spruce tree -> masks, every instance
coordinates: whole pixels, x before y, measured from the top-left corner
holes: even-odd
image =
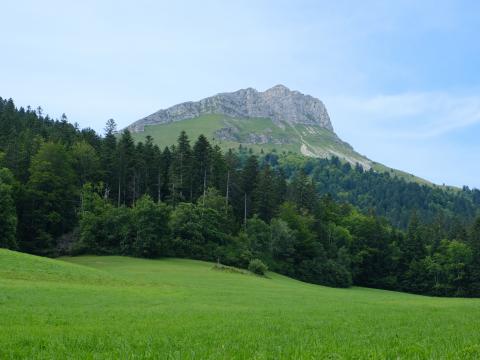
[[[193,198],[195,199],[206,193],[207,188],[212,184],[212,149],[210,144],[204,135],[200,135],[194,145],[193,150],[193,165],[192,170]]]
[[[279,205],[276,201],[277,200],[275,184],[275,178],[270,166],[266,165],[259,173],[257,182],[256,187],[253,194],[254,202],[254,211],[263,221],[268,222],[272,219],[276,212]]]
[[[125,204],[129,205],[133,204],[134,198],[135,172],[134,174],[135,166],[135,145],[131,134],[128,130],[124,130],[118,143],[116,160],[117,168],[118,185],[117,190],[117,205]]]
[[[112,199],[116,199],[118,197],[119,175],[118,173],[119,169],[117,162],[117,140],[115,135],[116,133],[116,124],[113,119],[109,119],[106,124],[105,129],[105,135],[103,139],[100,151],[100,155],[103,173],[104,173],[105,193],[105,197]]]
[[[159,159],[157,164],[159,168],[159,177],[157,181],[159,187],[157,195],[157,201],[163,201],[170,197],[170,193],[171,183],[169,174],[170,174],[171,165],[172,159],[172,155],[169,147],[165,147],[163,151],[159,155]]]
[[[176,194],[178,194],[179,200],[192,200],[192,151],[190,141],[185,131],[182,131],[177,140],[177,144],[172,152],[171,175],[171,180],[175,189]]]

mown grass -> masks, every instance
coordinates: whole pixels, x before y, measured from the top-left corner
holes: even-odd
[[[480,355],[480,300],[432,298],[363,288],[335,289],[302,283],[273,273],[268,273],[268,278],[214,270],[211,263],[178,259],[148,260],[119,257],[101,257],[89,256],[52,260],[0,250],[0,359],[20,358],[39,359],[267,359],[357,359],[361,358],[380,359],[412,358],[417,359],[478,359]]]

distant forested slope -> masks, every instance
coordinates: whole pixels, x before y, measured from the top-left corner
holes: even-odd
[[[420,218],[426,222],[442,222],[446,225],[452,226],[458,222],[468,222],[478,215],[480,210],[480,190],[465,186],[461,189],[432,185],[422,185],[415,182],[408,182],[403,179],[385,172],[377,172],[373,170],[366,171],[360,166],[352,166],[337,159],[299,159],[293,156],[287,156],[283,162],[288,170],[288,174],[293,173],[300,167],[315,180],[317,190],[321,194],[331,194],[336,200],[348,202],[358,207],[364,211],[375,211],[376,215],[384,216],[396,226],[403,228],[407,227],[412,211],[415,210]]]

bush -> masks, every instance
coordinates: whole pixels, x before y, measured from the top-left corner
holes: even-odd
[[[268,268],[261,260],[257,259],[252,259],[254,260],[251,260],[248,266],[248,270],[253,273],[259,275],[263,275],[267,272]]]

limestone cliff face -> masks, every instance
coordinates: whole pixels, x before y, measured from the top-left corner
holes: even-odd
[[[275,123],[279,124],[284,123],[297,124],[316,125],[333,132],[333,128],[327,111],[324,105],[320,100],[308,95],[303,94],[297,91],[292,91],[282,85],[277,85],[263,92],[258,91],[252,88],[243,89],[229,93],[223,93],[194,102],[185,102],[163,110],[158,111],[131,124],[128,129],[133,132],[143,131],[145,125],[163,124],[193,118],[207,114],[220,114],[231,117],[242,118],[270,118]]]

